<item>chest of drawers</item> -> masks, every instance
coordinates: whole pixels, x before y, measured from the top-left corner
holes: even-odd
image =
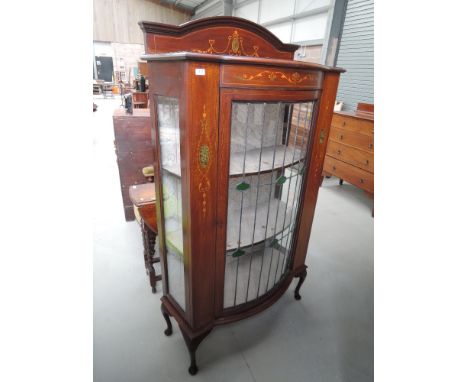
[[[334,113],[330,130],[330,135],[324,165],[323,175],[328,176],[335,176],[365,191],[373,197],[374,191],[374,123],[373,104],[370,112],[360,109],[360,104],[355,112],[350,112],[342,111]]]
[[[149,109],[134,109],[133,114],[128,114],[122,109],[117,109],[114,113],[113,118],[115,142],[115,151],[117,159],[125,218],[128,221],[135,219],[133,204],[129,195],[129,186],[145,183],[148,182],[142,172],[143,167],[154,164],[154,154],[151,139],[151,125]]]

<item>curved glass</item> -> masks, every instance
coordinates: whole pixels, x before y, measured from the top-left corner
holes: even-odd
[[[314,112],[314,102],[300,103],[258,103],[232,102],[230,157],[230,173],[228,199],[227,233],[225,263],[224,308],[231,308],[257,299],[275,287],[286,273],[288,268],[299,202],[304,179],[305,163],[310,141],[312,120]]]
[[[162,214],[164,219],[164,247],[165,247],[168,276],[169,293],[177,302],[184,311],[185,309],[185,284],[182,217],[181,176],[180,150],[179,110],[178,99],[158,95],[157,100],[158,128],[160,148],[160,161],[161,167],[160,171],[161,177],[163,208]]]

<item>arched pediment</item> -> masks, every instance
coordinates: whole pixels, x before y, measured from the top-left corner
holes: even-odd
[[[297,45],[283,43],[273,34],[265,28],[246,19],[222,16],[195,20],[177,26],[143,21],[139,24],[145,34],[145,46],[147,54],[176,52],[181,51],[208,54],[268,58],[293,59],[294,51],[298,49]]]

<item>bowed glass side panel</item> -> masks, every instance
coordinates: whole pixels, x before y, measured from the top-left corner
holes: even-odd
[[[224,308],[232,308],[254,300],[262,296],[274,288],[286,274],[291,256],[291,250],[297,215],[304,178],[304,174],[307,170],[305,163],[310,144],[312,122],[315,112],[315,102],[295,103],[259,103],[233,102],[232,107],[230,153],[230,172],[229,177],[226,253],[225,257]]]
[[[158,129],[159,134],[162,196],[163,201],[164,246],[166,251],[169,293],[177,302],[184,311],[185,309],[185,285],[182,218],[181,175],[180,152],[179,107],[177,98],[158,96],[157,101]]]

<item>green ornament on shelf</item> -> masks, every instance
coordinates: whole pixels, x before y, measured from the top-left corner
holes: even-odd
[[[243,181],[243,182],[237,185],[236,188],[237,190],[242,191],[246,190],[250,188],[250,184],[247,183]]]
[[[241,250],[242,249],[238,249],[231,255],[234,257],[239,257],[245,254],[245,251]]]
[[[288,179],[283,175],[281,175],[276,181],[276,183],[280,185],[286,183],[284,182]]]

